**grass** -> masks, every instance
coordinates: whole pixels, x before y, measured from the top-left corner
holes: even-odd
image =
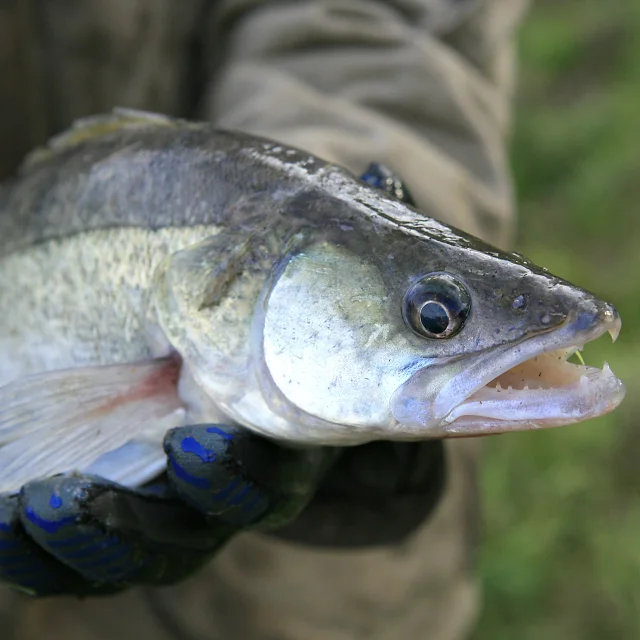
[[[487,439],[482,476],[486,535],[479,564],[486,602],[474,640],[622,640],[640,638],[640,274],[640,3],[635,0],[567,0],[536,3],[520,36],[521,76],[512,153],[519,202],[520,234],[518,249],[550,270],[598,294],[618,307],[623,319],[623,332],[614,347],[603,338],[585,349],[586,361],[600,365],[605,357],[627,386],[627,399],[614,414],[574,427]]]

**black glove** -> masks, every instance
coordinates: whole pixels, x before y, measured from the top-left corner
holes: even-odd
[[[323,448],[296,450],[282,448],[243,429],[211,424],[174,429],[164,438],[169,467],[164,477],[140,490],[131,490],[96,477],[71,474],[31,482],[17,495],[0,495],[0,581],[36,595],[64,594],[92,595],[112,593],[134,584],[164,585],[179,581],[204,564],[235,533],[246,527],[274,530],[282,537],[315,545],[356,546],[397,542],[422,522],[437,502],[443,488],[444,472],[443,447],[439,441],[417,444],[374,443],[346,450]],[[315,501],[301,514],[319,484]]]
[[[0,582],[37,595],[64,594],[92,595],[112,593],[132,584],[170,584],[180,580],[202,565],[236,532],[249,526],[276,527],[296,516],[312,496],[322,475],[337,453],[337,449],[319,448],[296,450],[282,448],[243,429],[218,425],[200,425],[174,429],[164,438],[169,468],[163,477],[139,490],[131,490],[100,478],[75,474],[63,475],[32,482],[24,486],[18,495],[0,495]]]
[[[299,516],[286,525],[273,532],[276,536],[292,541],[318,546],[343,547],[364,547],[398,543],[413,533],[433,511],[443,493],[446,477],[444,447],[440,440],[417,443],[376,442],[346,449],[320,485],[313,500]]]

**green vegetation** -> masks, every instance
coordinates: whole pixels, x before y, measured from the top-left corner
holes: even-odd
[[[626,640],[640,637],[640,1],[550,0],[536,4],[521,34],[521,72],[512,155],[518,193],[520,222],[519,250],[549,269],[613,302],[621,312],[624,329],[615,347],[603,338],[585,349],[586,362],[601,365],[604,357],[627,385],[628,395],[621,408],[610,416],[575,427],[487,439],[483,473],[485,539],[480,560],[485,602],[476,640]]]

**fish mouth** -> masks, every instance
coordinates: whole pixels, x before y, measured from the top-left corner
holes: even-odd
[[[603,369],[567,362],[568,358],[592,341],[608,332],[615,342],[621,329],[621,321],[617,312],[612,306],[601,303],[594,313],[572,312],[558,329],[523,340],[519,345],[506,346],[499,352],[478,359],[444,386],[435,398],[434,413],[439,419],[438,431],[445,437],[480,435],[567,425],[603,415],[615,409],[625,396],[625,387],[605,362]]]
[[[607,365],[601,369],[567,362],[568,358],[587,343],[608,332],[614,341],[620,332],[621,322],[617,310],[608,304],[590,298],[568,313],[563,322],[552,329],[472,355],[454,360],[439,367],[423,367],[396,390],[391,402],[391,410],[399,428],[411,437],[449,438],[561,426],[601,416],[615,409],[624,398],[625,387]]]

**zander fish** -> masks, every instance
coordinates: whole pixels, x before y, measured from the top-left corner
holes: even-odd
[[[83,121],[29,158],[17,178],[0,192],[0,491],[13,491],[31,479],[74,470],[92,473],[136,487],[163,470],[162,438],[170,427],[207,422],[234,423],[291,445],[354,445],[377,439],[402,440],[478,435],[570,424],[604,414],[622,402],[624,386],[610,370],[568,363],[569,355],[607,331],[615,339],[622,325],[615,308],[515,254],[507,254],[434,220],[357,179],[343,169],[298,150],[260,138],[140,112],[121,111]]]

